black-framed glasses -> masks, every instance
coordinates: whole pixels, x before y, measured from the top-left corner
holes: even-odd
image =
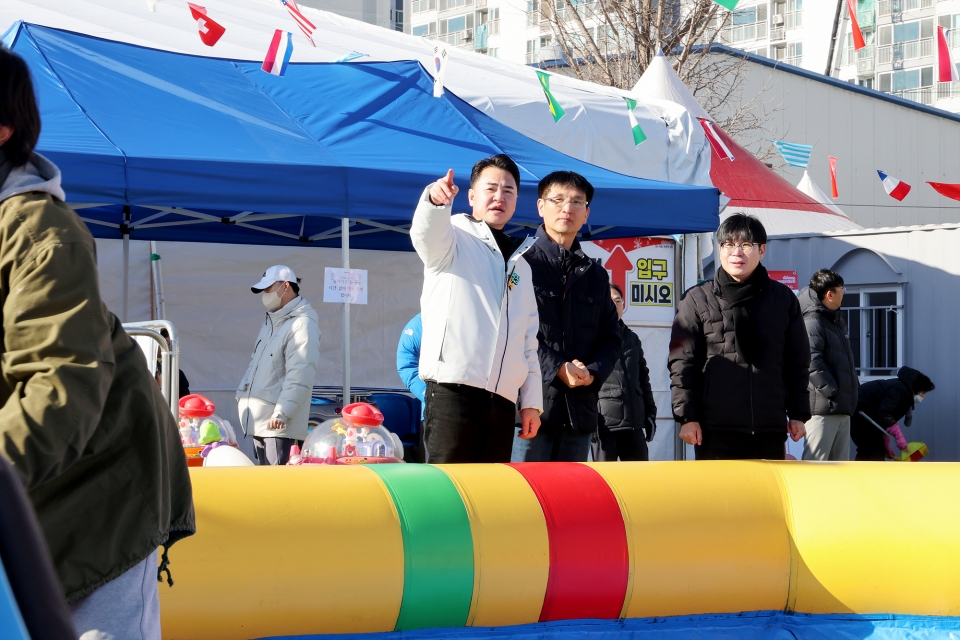
[[[720,245],[721,251],[726,255],[733,255],[738,247],[742,251],[744,255],[749,255],[760,245],[750,242],[735,243],[727,242]]]

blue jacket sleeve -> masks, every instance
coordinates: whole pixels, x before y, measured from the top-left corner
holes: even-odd
[[[397,371],[403,383],[408,389],[422,404],[425,400],[426,383],[419,377],[419,360],[422,332],[421,315],[417,314],[404,328],[399,341],[397,351]]]

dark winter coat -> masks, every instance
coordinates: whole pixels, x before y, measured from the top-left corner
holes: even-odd
[[[798,296],[811,349],[810,378],[809,385],[811,413],[815,415],[854,415],[857,404],[859,384],[847,327],[839,310],[832,310],[826,307],[813,289],[807,287],[800,291]]]
[[[722,296],[719,280],[715,277],[688,290],[681,299],[673,326],[669,358],[673,412],[678,423],[699,422],[704,430],[777,431],[786,434],[787,419],[806,421],[811,417],[808,390],[810,350],[799,304],[791,289],[767,278],[762,284],[758,298],[752,305],[750,313],[756,327],[762,354],[756,364],[749,364],[736,352],[733,310]]]
[[[600,433],[636,429],[647,428],[647,417],[656,418],[656,408],[650,382],[648,369],[639,337],[621,321],[619,325],[622,344],[620,355],[615,364],[613,371],[601,387],[599,394],[599,429]]]
[[[857,410],[863,412],[885,429],[899,422],[909,410],[914,407],[914,382],[921,372],[905,366],[898,371],[896,378],[876,380],[865,383],[860,387]]]
[[[593,432],[598,423],[598,391],[613,369],[620,352],[621,342],[617,312],[610,295],[608,274],[605,269],[582,252],[578,241],[573,241],[565,270],[562,261],[562,247],[550,240],[542,225],[537,231],[535,244],[523,256],[531,268],[539,315],[538,353],[542,376],[544,409],[541,419],[541,430],[556,431],[568,425],[578,432]],[[557,375],[562,365],[575,359],[581,361],[594,376],[592,385],[573,388],[567,387]]]

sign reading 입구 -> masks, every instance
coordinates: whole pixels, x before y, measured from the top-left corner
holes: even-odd
[[[674,262],[675,244],[673,239],[638,237],[581,242],[581,247],[588,256],[598,261],[610,273],[610,281],[623,289],[627,305],[623,318],[626,323],[657,322],[672,322],[675,302],[674,279]]]
[[[367,284],[367,270],[357,269],[325,268],[324,289],[324,302],[359,304],[367,304],[368,289]]]

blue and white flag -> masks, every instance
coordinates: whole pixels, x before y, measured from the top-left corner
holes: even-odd
[[[344,63],[368,56],[368,54],[358,52],[354,50],[349,53],[342,56],[333,61],[336,63]]]
[[[794,167],[807,168],[812,150],[812,145],[808,145],[778,141],[772,141],[777,147],[787,164]]]

